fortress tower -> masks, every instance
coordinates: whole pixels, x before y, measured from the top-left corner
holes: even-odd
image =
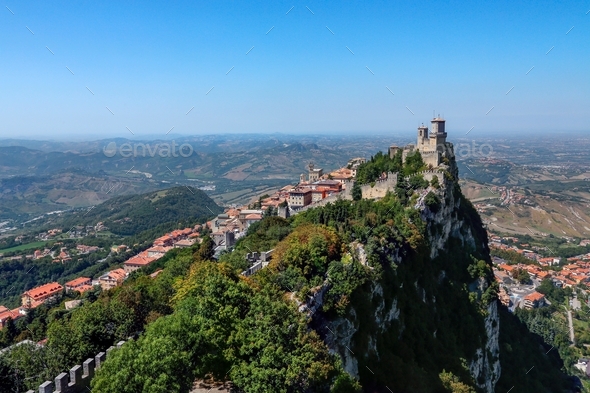
[[[441,118],[439,114],[439,117],[434,118],[431,122],[431,126],[432,130],[430,137],[430,142],[429,144],[432,150],[437,150],[442,153],[443,149],[443,145],[447,142],[446,141],[447,134],[445,130],[445,120]]]
[[[415,150],[419,151],[425,163],[434,167],[438,166],[440,164],[442,155],[445,151],[445,147],[447,134],[445,128],[445,120],[439,116],[431,119],[431,130],[423,124],[417,128],[417,144],[414,149],[413,145],[406,146],[403,151],[403,159],[404,159]],[[393,145],[390,149],[390,156],[392,156]]]
[[[419,151],[428,150],[428,148],[430,144],[428,127],[423,124],[422,125],[418,127],[418,131],[417,148]]]

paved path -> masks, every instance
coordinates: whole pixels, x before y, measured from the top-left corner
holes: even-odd
[[[575,295],[572,300],[572,308],[575,310],[581,309],[581,303],[578,299],[576,295]]]
[[[575,337],[573,323],[572,314],[571,310],[568,310],[568,318],[569,330],[570,340],[573,346],[574,343],[575,345]]]

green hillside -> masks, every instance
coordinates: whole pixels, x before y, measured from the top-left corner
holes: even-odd
[[[175,223],[202,220],[224,211],[204,192],[195,188],[183,187],[175,187],[173,188],[137,195],[115,197],[95,207],[79,211],[73,214],[65,220],[63,226],[65,230],[78,225],[95,225],[102,221],[111,233],[122,236],[130,236],[155,227],[161,224],[171,222]]]
[[[89,210],[79,211],[71,215],[66,215],[65,220],[55,224],[63,228],[65,234],[44,243],[46,247],[54,251],[64,246],[70,249],[75,249],[77,243],[101,247],[101,251],[75,258],[65,264],[53,262],[50,256],[36,260],[24,257],[17,259],[7,259],[0,262],[0,304],[15,308],[20,302],[20,294],[33,287],[53,281],[63,282],[80,276],[95,277],[109,268],[118,267],[127,258],[150,246],[155,238],[171,230],[202,223],[224,210],[210,199],[203,191],[181,187],[177,187],[138,195],[116,197]],[[95,225],[102,221],[109,229],[109,236],[90,235],[82,239],[68,239],[67,232],[75,225]],[[127,244],[130,248],[126,254],[109,255],[110,245]],[[1,251],[5,253],[15,250],[11,248]],[[42,248],[40,243],[37,247]]]

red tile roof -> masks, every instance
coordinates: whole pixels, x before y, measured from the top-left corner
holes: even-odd
[[[526,300],[528,300],[532,302],[538,301],[544,298],[545,297],[544,295],[540,293],[535,291],[528,295],[523,298]]]
[[[65,283],[66,288],[67,287],[76,287],[88,282],[89,281],[92,279],[85,277],[80,277]]]
[[[56,282],[53,282],[37,287],[25,292],[24,295],[29,296],[34,299],[38,299],[58,293],[64,288]]]

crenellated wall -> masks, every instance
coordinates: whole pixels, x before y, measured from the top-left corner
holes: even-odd
[[[109,353],[113,350],[122,346],[126,341],[120,341],[116,346],[112,346],[104,352],[100,352],[93,358],[89,358],[80,365],[76,365],[70,369],[69,373],[60,373],[54,380],[54,382],[46,381],[39,386],[38,393],[80,393],[90,391],[90,380],[94,377],[95,373],[105,361]],[[32,389],[26,393],[36,393]]]
[[[397,173],[389,172],[386,179],[377,180],[374,184],[367,184],[361,185],[362,194],[362,198],[367,199],[376,199],[385,197],[388,191],[394,190],[397,184]]]

